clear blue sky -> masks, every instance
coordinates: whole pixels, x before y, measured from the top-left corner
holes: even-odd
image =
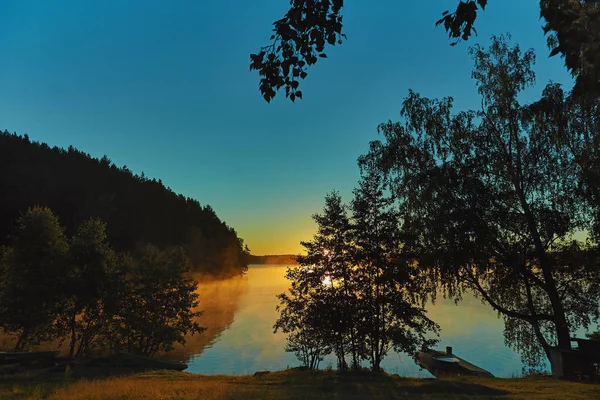
[[[549,59],[539,17],[538,0],[492,0],[477,22],[479,37],[452,48],[443,29],[433,27],[442,11],[456,6],[457,0],[422,1],[368,0],[346,1],[344,20],[348,41],[328,52],[329,57],[312,68],[303,86],[304,100],[293,104],[280,95],[269,105],[259,96],[257,72],[249,72],[249,54],[268,42],[272,22],[282,16],[289,4],[287,0],[117,1],[2,0],[0,8],[0,128],[27,134],[34,140],[65,147],[71,145],[96,157],[106,154],[119,166],[127,165],[132,171],[161,179],[175,191],[208,204],[245,239],[254,254],[300,252],[299,240],[310,239],[315,228],[310,216],[322,208],[324,194],[336,188],[348,199],[358,177],[356,158],[367,150],[368,142],[377,138],[377,124],[398,117],[401,102],[409,88],[429,97],[455,96],[457,109],[480,107],[480,102],[470,76],[472,65],[466,46],[478,42],[488,44],[490,35],[510,32],[521,48],[535,48],[538,56],[537,70],[538,86],[527,94],[532,100],[549,80],[572,84],[560,58]]]

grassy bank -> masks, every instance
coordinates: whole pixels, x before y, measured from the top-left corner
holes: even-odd
[[[62,374],[52,379],[22,376],[18,379],[1,378],[0,399],[60,399],[67,400],[84,399],[88,400],[161,399],[165,400],[186,399],[218,400],[225,399],[415,399],[575,399],[600,399],[600,385],[559,381],[545,377],[538,377],[511,379],[483,378],[456,378],[435,380],[411,379],[381,374],[340,374],[324,371],[316,373],[292,370],[259,376],[207,376],[168,372],[158,372],[140,373],[116,377],[86,378],[75,379]]]

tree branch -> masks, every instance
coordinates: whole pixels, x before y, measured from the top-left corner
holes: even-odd
[[[533,323],[539,321],[545,320],[552,321],[554,320],[554,316],[547,314],[532,314],[530,315],[519,312],[505,308],[496,303],[487,292],[479,283],[476,277],[465,267],[463,268],[468,275],[471,279],[470,278],[470,283],[473,284],[474,289],[481,294],[485,301],[489,304],[497,311],[510,317],[524,320]]]

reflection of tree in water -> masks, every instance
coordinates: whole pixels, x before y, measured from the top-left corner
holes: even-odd
[[[193,355],[198,355],[202,353],[206,347],[210,347],[231,324],[233,322],[235,314],[239,306],[239,301],[242,295],[247,290],[247,278],[243,277],[236,277],[228,279],[218,280],[209,280],[195,277],[199,282],[197,293],[199,294],[199,309],[204,311],[204,314],[200,317],[199,322],[201,326],[208,327],[206,331],[199,335],[187,336],[185,345],[177,345],[173,351],[165,354],[157,354],[158,357],[187,361]]]

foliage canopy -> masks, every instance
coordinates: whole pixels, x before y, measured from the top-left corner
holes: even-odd
[[[382,181],[376,174],[364,178],[356,192],[350,217],[339,195],[335,192],[326,196],[323,214],[312,216],[318,225],[318,232],[311,241],[303,242],[307,254],[298,258],[300,266],[288,269],[287,278],[292,282],[288,293],[280,294],[280,316],[274,328],[289,334],[287,351],[294,351],[303,364],[312,369],[317,368],[324,356],[333,353],[336,357],[338,370],[360,369],[363,361],[368,361],[372,370],[380,371],[380,364],[391,349],[416,357],[417,350],[429,347],[437,342],[429,337],[438,331],[437,325],[427,317],[422,305],[423,289],[416,272],[402,252],[397,220],[388,199],[383,196]]]
[[[267,103],[273,99],[279,89],[285,88],[286,97],[293,101],[303,96],[298,83],[307,77],[307,69],[321,58],[327,58],[325,51],[326,47],[342,44],[346,37],[343,31],[343,0],[290,0],[290,8],[282,18],[274,22],[270,45],[262,47],[258,53],[250,55],[250,70],[257,70],[260,77],[259,91]],[[540,15],[545,21],[543,28],[551,56],[560,54],[564,58],[566,67],[577,79],[574,93],[583,94],[600,95],[600,2],[596,0],[540,0]],[[459,0],[455,11],[445,10],[436,24],[444,27],[454,45],[463,40],[468,40],[476,32],[475,25],[479,12],[485,10],[489,0]]]
[[[370,143],[370,152],[358,160],[363,169],[380,174],[389,183],[400,210],[407,247],[413,252],[420,265],[446,293],[459,298],[463,290],[473,291],[505,318],[505,337],[508,344],[519,350],[530,367],[537,367],[544,355],[550,358],[550,347],[555,345],[564,350],[570,349],[570,334],[599,318],[600,277],[596,244],[576,239],[579,231],[593,232],[598,217],[596,199],[592,195],[598,183],[584,178],[589,167],[582,161],[582,153],[596,161],[596,144],[587,146],[592,138],[583,139],[584,132],[573,129],[576,125],[597,126],[598,106],[586,102],[585,114],[569,114],[556,111],[571,104],[584,104],[572,96],[567,100],[559,96],[560,88],[552,83],[546,87],[542,100],[530,105],[520,103],[519,94],[534,82],[535,75],[532,68],[535,58],[531,50],[522,52],[518,46],[510,46],[506,37],[493,37],[489,50],[475,45],[471,51],[475,66],[472,77],[477,81],[482,106],[480,110],[452,112],[453,98],[427,99],[411,91],[402,106],[403,122],[388,122],[378,127],[385,140]]]

